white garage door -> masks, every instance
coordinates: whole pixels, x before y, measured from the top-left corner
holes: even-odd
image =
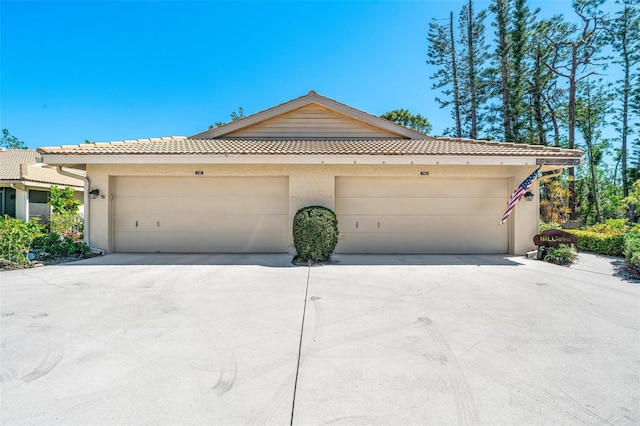
[[[508,225],[497,225],[506,207],[508,196],[508,179],[443,179],[427,177],[412,178],[336,177],[336,211],[339,223],[340,241],[336,251],[340,253],[508,253]]]
[[[115,177],[114,231],[114,252],[224,252],[229,253],[252,252],[287,252],[289,228],[288,211],[288,177],[237,177],[205,178],[153,177]]]

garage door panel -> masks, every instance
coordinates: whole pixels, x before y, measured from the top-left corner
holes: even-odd
[[[368,212],[372,215],[395,215],[399,216],[410,215],[437,215],[460,216],[475,215],[479,216],[493,214],[497,208],[506,206],[506,198],[420,198],[416,197],[408,198],[401,198],[397,197],[391,198],[354,197],[350,198],[336,198],[336,211],[345,212],[357,211],[362,212]]]
[[[357,197],[365,194],[369,197],[395,198],[414,197],[443,198],[504,197],[504,191],[508,191],[506,179],[479,179],[449,178],[445,179],[426,176],[419,178],[392,178],[364,177],[336,177],[336,197]],[[501,181],[499,185],[497,181]]]
[[[258,212],[262,214],[283,214],[288,212],[287,196],[273,197],[257,196],[251,197],[225,196],[217,198],[209,197],[203,197],[191,198],[182,196],[174,197],[167,196],[157,197],[142,196],[138,197],[124,197],[116,196],[118,200],[116,203],[115,214],[150,214],[161,213],[174,215],[191,214],[243,214],[247,212]]]
[[[114,218],[114,251],[124,252],[288,252],[289,219],[288,204],[288,177],[177,178],[173,177],[115,177]]]
[[[257,253],[282,252],[282,247],[287,245],[287,236],[280,233],[272,233],[267,235],[261,234],[231,232],[221,233],[208,233],[200,231],[196,232],[176,232],[168,233],[148,232],[143,234],[128,232],[116,232],[116,245],[115,250],[119,252],[129,252],[202,253],[238,253],[253,252]]]
[[[256,195],[255,188],[255,177],[204,177],[196,178],[174,177],[117,177],[115,187],[116,193],[120,196],[137,196],[141,194],[152,197],[162,197],[168,194],[178,196],[191,197],[246,196]],[[282,187],[288,185],[288,178],[280,176],[274,177],[260,177],[259,182],[262,196],[282,195]]]
[[[336,252],[344,253],[508,253],[508,227],[497,225],[504,210],[509,191],[508,179],[464,179],[402,178],[336,177],[336,211],[341,236]]]
[[[416,232],[440,232],[444,229],[449,229],[453,228],[460,233],[471,233],[476,232],[478,227],[489,229],[494,229],[498,234],[502,231],[496,226],[497,222],[494,216],[475,216],[470,219],[468,216],[420,216],[404,215],[400,222],[396,216],[381,215],[377,216],[341,215],[337,217],[341,232],[382,232],[403,233],[410,229]]]
[[[421,233],[414,232],[408,233],[385,234],[385,245],[380,244],[380,235],[375,233],[360,233],[354,234],[346,233],[341,237],[340,248],[340,253],[429,253],[450,254],[504,253],[504,248],[500,236],[489,233],[479,233],[472,236],[468,234],[464,235],[447,233]]]
[[[167,215],[115,215],[115,228],[121,231],[152,230],[158,230],[162,232],[185,231],[191,232],[202,231],[222,231],[245,232],[249,229],[253,232],[288,232],[288,215],[257,215],[246,214],[242,215],[183,215],[179,217]]]

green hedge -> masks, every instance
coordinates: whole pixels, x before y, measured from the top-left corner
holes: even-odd
[[[587,251],[612,256],[620,256],[623,254],[624,234],[603,234],[595,232],[582,230],[565,230],[568,232],[578,237],[578,246],[579,250]]]
[[[43,227],[34,220],[27,222],[5,215],[0,217],[0,266],[5,265],[15,265],[24,266],[31,263],[28,257],[33,241],[38,237],[43,234]]]
[[[299,262],[310,262],[328,261],[333,253],[338,240],[338,224],[336,216],[334,212],[326,207],[318,206],[309,206],[301,209],[295,214],[293,222],[293,229],[294,245],[297,251],[297,255],[294,261]]]
[[[624,254],[626,261],[626,266],[631,278],[640,279],[640,233],[635,232],[631,232],[624,235]]]

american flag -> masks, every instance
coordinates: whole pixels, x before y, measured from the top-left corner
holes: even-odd
[[[514,192],[510,197],[507,204],[507,208],[502,217],[499,223],[500,225],[506,222],[507,219],[515,207],[515,206],[528,190],[536,177],[538,172],[541,167],[541,165],[530,175],[516,188]]]

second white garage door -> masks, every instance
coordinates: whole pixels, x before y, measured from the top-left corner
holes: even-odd
[[[508,253],[508,225],[497,225],[505,207],[508,196],[508,179],[449,179],[425,177],[420,178],[336,177],[336,213],[339,221],[340,241],[336,251],[340,253]]]
[[[154,177],[115,177],[114,228],[114,252],[216,252],[220,253],[263,252],[288,252],[288,177],[226,177],[204,178]]]

